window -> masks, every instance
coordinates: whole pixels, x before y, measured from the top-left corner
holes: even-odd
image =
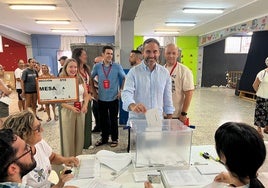
[[[225,53],[237,54],[242,53],[248,53],[249,48],[250,46],[251,40],[251,36],[244,36],[242,37],[229,37],[225,39]]]
[[[144,36],[144,41],[148,39],[149,38],[153,38],[159,41],[160,45],[161,46],[165,46],[170,43],[175,43],[175,37],[171,36],[172,37],[163,37],[149,36]]]

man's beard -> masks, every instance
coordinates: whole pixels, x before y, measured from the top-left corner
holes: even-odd
[[[33,158],[32,160],[32,163],[30,164],[24,164],[18,161],[16,163],[20,168],[20,174],[21,178],[27,174],[31,171],[36,167],[36,162]]]
[[[148,58],[148,57],[144,59],[144,62],[148,67],[149,63],[153,63],[154,64],[158,63],[158,59],[156,58]],[[154,60],[154,62],[151,61]]]
[[[134,61],[130,61],[130,65],[133,66],[137,63]]]

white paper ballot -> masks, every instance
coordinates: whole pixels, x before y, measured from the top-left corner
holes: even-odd
[[[203,175],[218,174],[224,171],[226,171],[226,170],[225,166],[219,163],[215,163],[217,162],[213,163],[209,163],[208,165],[200,165],[196,166],[197,170]]]
[[[79,166],[72,169],[74,171],[74,175],[75,179],[93,178],[97,176],[99,176],[100,170],[100,164],[94,159],[89,159],[83,158],[81,159],[80,160],[80,164]]]
[[[114,170],[118,172],[122,170],[128,166],[131,162],[131,155],[128,153],[117,153],[110,151],[104,150],[102,150],[98,152],[97,151],[96,156],[100,162],[100,163],[104,164]]]
[[[146,111],[145,115],[148,126],[161,126],[162,124],[162,120],[160,116],[157,108],[152,108],[154,109],[150,109]]]

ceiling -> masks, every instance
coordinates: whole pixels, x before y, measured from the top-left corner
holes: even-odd
[[[133,19],[133,10],[136,15],[134,19],[134,34],[139,35],[150,36],[154,35],[154,30],[160,29],[181,31],[179,35],[201,35],[226,27],[266,15],[268,15],[268,0],[127,0],[122,4],[122,0],[0,0],[0,27],[4,27],[27,34],[52,34],[51,29],[65,28],[66,29],[78,29],[78,33],[68,35],[79,36],[89,35],[96,36],[108,36],[115,35],[119,20],[118,17],[123,14],[118,10],[123,7],[124,19]],[[31,11],[11,10],[7,5],[13,3],[21,4],[23,3],[34,4],[38,3],[49,4],[54,4],[58,7],[53,11]],[[203,15],[197,14],[186,14],[181,11],[186,7],[220,8],[224,8],[224,13],[219,15],[215,14],[207,14]],[[55,20],[69,20],[72,22],[67,25],[42,25],[34,23],[36,19]],[[163,24],[167,21],[181,21],[185,22],[189,21],[198,23],[193,27],[168,27]],[[137,2],[135,7],[129,2]],[[8,33],[2,33],[2,35],[8,35]],[[58,33],[64,35],[68,34]],[[137,7],[138,11],[136,12]]]

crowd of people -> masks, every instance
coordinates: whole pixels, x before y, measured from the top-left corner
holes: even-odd
[[[43,129],[41,123],[42,119],[37,116],[37,95],[36,78],[51,78],[56,77],[51,74],[48,65],[37,63],[35,59],[29,58],[26,65],[22,60],[18,60],[18,67],[14,72],[16,83],[16,90],[18,94],[18,103],[19,113],[9,115],[8,104],[0,100],[0,177],[0,185],[26,185],[32,187],[63,187],[65,182],[73,178],[72,174],[61,174],[58,182],[55,186],[47,180],[51,170],[51,164],[64,164],[68,166],[77,166],[79,162],[75,156],[81,155],[83,150],[93,147],[91,133],[101,131],[100,139],[95,143],[95,147],[108,144],[112,147],[117,147],[119,142],[118,123],[119,99],[123,104],[123,109],[129,113],[128,122],[134,119],[145,119],[146,110],[157,108],[160,117],[168,119],[177,119],[185,123],[187,122],[187,112],[189,108],[194,90],[193,75],[189,68],[179,62],[180,51],[175,44],[167,44],[163,52],[167,63],[163,66],[159,64],[160,44],[156,39],[150,38],[143,42],[142,51],[134,50],[130,52],[129,61],[131,68],[127,75],[121,65],[113,61],[114,49],[110,46],[103,47],[101,56],[95,58],[93,69],[88,66],[86,49],[80,48],[73,49],[72,58],[62,56],[59,60],[61,67],[57,77],[75,77],[78,81],[78,102],[61,102],[61,117],[63,152],[63,156],[56,154],[42,137]],[[215,179],[216,182],[223,182],[230,186],[253,187],[264,187],[257,178],[257,171],[265,159],[266,151],[263,140],[261,127],[265,127],[264,132],[267,133],[268,122],[267,117],[267,111],[262,113],[259,105],[267,105],[267,99],[263,101],[262,97],[267,98],[264,89],[267,83],[266,68],[263,73],[259,73],[253,85],[254,89],[259,92],[255,115],[255,122],[258,132],[247,124],[230,122],[219,127],[215,134],[216,151],[229,172],[218,175]],[[0,95],[2,100],[12,92],[9,86],[3,82],[3,66],[0,64]],[[59,118],[55,110],[55,104],[39,104],[41,111],[45,110],[47,114],[47,122],[52,120],[50,109],[50,105],[56,122]],[[96,123],[95,127],[92,126],[92,113]],[[144,187],[149,188],[153,186],[147,181]],[[259,113],[263,114],[260,119]],[[111,142],[108,141],[111,135]],[[240,159],[241,154],[244,160]]]

